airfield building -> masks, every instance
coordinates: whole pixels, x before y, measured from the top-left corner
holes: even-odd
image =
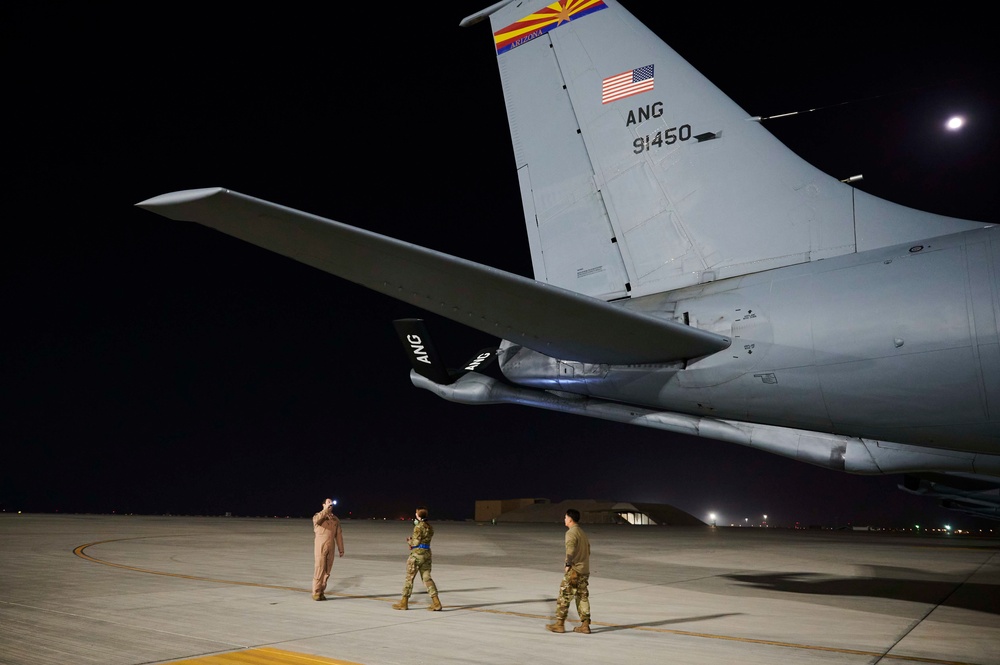
[[[612,501],[600,501],[591,499],[567,500],[555,503],[543,498],[522,498],[497,500],[477,500],[475,507],[475,520],[520,523],[531,523],[560,522],[568,508],[575,508],[581,512],[581,523],[592,524],[667,525],[672,526],[705,526],[704,522],[687,513],[668,504],[639,503]]]

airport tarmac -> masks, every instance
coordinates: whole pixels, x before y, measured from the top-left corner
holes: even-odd
[[[311,600],[312,528],[308,519],[10,514],[0,514],[0,663],[24,665],[191,663],[200,665],[357,663],[365,665],[428,663],[670,663],[716,665],[720,663],[877,663],[1000,664],[1000,538],[738,528],[583,525],[592,542],[592,635],[547,632],[562,571],[564,526],[435,522],[433,573],[445,611],[430,612],[419,580],[408,612],[392,610],[402,585],[411,522],[344,521],[345,556],[335,562],[326,603]],[[566,629],[577,625],[574,607]]]

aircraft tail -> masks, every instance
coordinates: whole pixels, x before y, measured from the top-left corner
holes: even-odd
[[[794,154],[614,0],[535,0],[527,2],[500,2],[461,22],[464,26],[490,16],[509,121],[535,276],[541,281],[606,300],[643,295],[784,266],[983,226],[978,224],[905,209],[858,191],[819,171]]]

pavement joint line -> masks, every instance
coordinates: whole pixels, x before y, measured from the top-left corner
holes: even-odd
[[[601,626],[611,630],[633,630],[707,639],[721,640],[802,650],[869,656],[879,659],[904,662],[925,663],[936,665],[982,665],[968,662],[881,653],[881,652],[787,642],[654,627],[645,625],[619,624],[592,621],[591,626]],[[136,572],[200,581],[232,585],[310,593],[309,589],[234,580],[227,580],[147,569],[112,562],[96,558],[86,554],[85,550],[90,547],[108,543],[153,538],[178,537],[174,536],[143,536],[112,539],[83,544],[74,548],[73,554],[90,562]],[[455,606],[450,611],[460,610],[506,616],[547,620],[553,619],[552,615],[543,615],[482,608],[470,608]],[[380,598],[369,595],[360,595],[331,592],[327,595],[344,598],[377,600],[381,602],[394,602],[396,594],[389,598]],[[664,585],[642,585],[647,587]]]
[[[963,580],[957,583],[947,595],[942,598],[933,606],[926,611],[923,615],[912,622],[898,637],[895,642],[886,649],[886,653],[894,648],[919,625],[925,620],[962,587],[966,584],[995,558],[998,553],[994,552],[973,571],[968,574]],[[872,664],[875,665],[880,661],[876,661]],[[882,656],[885,658],[890,656]]]

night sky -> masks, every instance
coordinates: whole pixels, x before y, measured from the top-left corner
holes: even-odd
[[[471,519],[475,500],[519,497],[586,498],[671,503],[703,519],[714,510],[722,523],[769,515],[770,524],[949,524],[973,528],[997,524],[961,516],[896,489],[897,477],[865,478],[832,472],[739,446],[515,406],[466,406],[449,403],[409,384],[409,366],[390,323],[395,318],[425,316],[439,350],[455,365],[497,340],[198,225],[175,222],[133,207],[139,201],[173,190],[220,186],[528,276],[530,263],[501,89],[488,24],[459,29],[459,20],[489,3],[392,6],[342,2],[321,10],[299,5],[178,8],[175,3],[115,7],[94,3],[29,3],[0,10],[5,111],[3,220],[0,510],[310,516],[327,495],[339,499],[341,516],[396,517],[426,503],[437,518]],[[1000,48],[988,21],[909,15],[891,22],[831,7],[825,19],[741,7],[718,16],[656,2],[631,1],[625,5],[753,116],[822,109],[765,125],[798,154],[838,179],[863,173],[859,189],[909,206],[958,217],[999,223]],[[958,111],[970,120],[962,133],[945,133],[942,122]]]

